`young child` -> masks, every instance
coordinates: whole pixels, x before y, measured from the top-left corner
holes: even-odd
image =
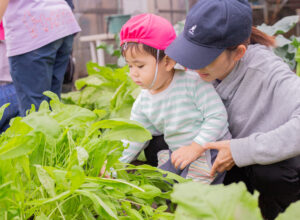
[[[158,153],[158,167],[178,174],[186,178],[188,178],[206,183],[211,183],[214,178],[210,176],[211,160],[210,151],[204,152],[203,145],[208,142],[221,139],[227,132],[227,114],[221,100],[211,84],[201,80],[196,73],[189,71],[175,71],[174,67],[176,62],[165,55],[164,50],[176,37],[175,31],[170,23],[164,18],[151,14],[141,14],[130,19],[121,29],[120,36],[122,53],[128,63],[130,70],[130,76],[137,85],[141,86],[142,90],[134,104],[131,113],[131,119],[139,122],[152,133],[153,136],[163,134],[166,142],[169,146],[170,150],[163,150]],[[129,144],[128,148],[124,150],[123,155],[120,159],[121,162],[129,163],[133,161],[142,150],[147,147],[147,143],[125,142],[125,145]]]

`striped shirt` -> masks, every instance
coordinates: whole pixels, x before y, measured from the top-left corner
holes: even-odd
[[[172,81],[168,88],[161,92],[156,94],[152,94],[147,90],[142,90],[134,104],[131,113],[131,119],[139,122],[155,136],[163,134],[166,142],[172,152],[183,146],[190,145],[193,141],[203,146],[207,142],[215,141],[223,137],[228,130],[227,117],[226,109],[211,83],[203,81],[195,72],[189,71],[180,71],[175,73]],[[125,144],[129,143],[129,147],[123,151],[123,155],[120,159],[121,162],[129,163],[134,160],[139,153],[147,146],[147,142],[143,143],[131,142],[125,142]],[[206,158],[209,165],[210,163],[210,158]]]

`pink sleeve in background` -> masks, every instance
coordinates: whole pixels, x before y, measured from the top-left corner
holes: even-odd
[[[4,40],[5,39],[4,35],[4,31],[3,24],[1,21],[0,26],[0,40]]]

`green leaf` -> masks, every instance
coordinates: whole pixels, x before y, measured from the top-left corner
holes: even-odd
[[[237,220],[241,219],[254,220],[261,220],[262,218],[257,203],[258,194],[251,195],[247,190],[243,183],[233,184],[227,186],[219,185],[206,185],[195,182],[186,183],[175,185],[173,194],[171,195],[172,201],[178,204],[174,219],[203,219],[212,220],[216,219],[229,220]]]
[[[37,220],[49,220],[49,218],[43,213],[39,214],[41,215],[36,216],[35,220],[36,219]]]
[[[295,15],[293,16],[289,16],[285,17],[274,24],[275,25],[270,26],[263,24],[257,27],[260,30],[271,36],[279,34],[283,34],[287,32],[293,28],[299,20],[299,16]]]
[[[23,156],[19,158],[18,157],[18,161],[21,163],[21,167],[22,166],[24,171],[26,175],[29,180],[31,179],[30,170],[30,166],[29,159],[27,155]]]
[[[141,188],[145,191],[144,192],[138,191],[133,191],[133,195],[139,198],[148,199],[153,199],[155,197],[159,196],[161,194],[161,190],[158,188],[152,185],[146,184],[145,185],[141,185],[140,188]]]
[[[292,41],[288,39],[281,35],[278,35],[276,38],[276,43],[278,47],[283,47],[281,46],[287,45],[292,43]]]
[[[55,192],[55,184],[54,180],[50,177],[45,169],[39,165],[35,165],[37,174],[40,182],[47,192],[51,197],[55,197],[56,193]]]
[[[50,111],[50,107],[48,102],[45,100],[43,100],[39,107],[39,111],[44,111],[49,112]]]
[[[136,210],[132,208],[130,202],[125,201],[127,202],[122,202],[121,205],[123,209],[126,213],[126,214],[129,218],[131,220],[131,219],[134,220],[143,220],[143,218],[140,213]]]
[[[104,120],[94,123],[93,128],[94,129],[106,128],[110,128],[112,129],[108,131],[104,134],[103,134],[102,138],[106,140],[120,140],[125,139],[131,141],[143,142],[148,140],[152,138],[152,136],[150,132],[146,129],[142,127],[142,125],[135,121],[124,119],[119,119],[114,119]]]
[[[29,202],[28,201],[26,205],[33,206],[31,205],[37,206],[35,207],[36,209],[38,205],[39,206],[40,206],[50,203],[60,200],[62,200],[66,198],[71,195],[71,191],[66,191],[52,198],[48,199],[43,199],[33,200]]]
[[[30,153],[39,145],[40,141],[40,135],[25,135],[23,136],[16,136],[1,144],[0,149],[0,160],[4,160],[16,158]]]
[[[77,155],[78,162],[80,166],[84,165],[87,161],[89,156],[88,152],[83,148],[81,147],[76,147]]]
[[[85,179],[85,175],[83,169],[79,166],[76,165],[72,167],[71,170],[67,175],[67,177],[70,176],[71,180],[71,191],[73,191],[77,189],[84,183]]]
[[[293,203],[286,209],[284,213],[280,213],[276,219],[277,220],[286,220],[299,219],[300,213],[300,201]]]
[[[34,129],[35,132],[41,132],[47,136],[49,136],[53,138],[57,138],[59,137],[61,133],[61,129],[58,122],[51,117],[47,114],[43,112],[34,112],[24,118],[23,121],[24,122]]]
[[[2,119],[4,112],[4,111],[10,104],[11,103],[8,103],[4,104],[2,107],[1,105],[0,112],[0,121]]]
[[[94,109],[93,112],[97,114],[98,118],[98,119],[102,119],[103,118],[107,115],[107,111],[99,109]]]
[[[98,214],[101,213],[102,208],[104,210],[105,210],[106,213],[114,219],[118,219],[117,215],[112,211],[108,205],[104,203],[100,197],[94,193],[90,192],[86,190],[76,190],[75,192],[78,194],[80,194],[89,198],[93,202],[95,209],[95,210]]]
[[[42,93],[44,94],[44,95],[48,97],[55,102],[59,103],[60,101],[58,96],[56,96],[58,95],[53,92],[50,91],[46,91]]]
[[[59,122],[60,126],[68,126],[81,124],[94,121],[96,118],[97,117],[96,114],[89,110],[75,105],[64,105],[63,108],[63,110],[52,112],[54,113],[53,118]]]
[[[99,79],[100,78],[95,75],[90,75],[90,76],[76,80],[75,85],[76,89],[79,90],[85,86],[96,86],[94,87],[100,86],[103,82],[103,80]]]
[[[28,125],[24,122],[22,120],[24,119],[21,117],[14,117],[10,122],[10,127],[6,130],[5,135],[6,137],[10,137],[22,135],[28,134],[33,128]]]
[[[106,140],[123,140],[123,139],[131,141],[142,142],[146,141],[151,139],[152,137],[151,133],[147,130],[146,129],[136,125],[130,124],[126,124],[128,125],[123,125],[113,128],[104,134],[103,134],[102,138]]]

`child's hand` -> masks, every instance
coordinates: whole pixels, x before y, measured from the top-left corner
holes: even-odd
[[[191,145],[185,146],[182,147],[172,153],[171,157],[171,161],[174,166],[177,170],[179,168],[182,170],[188,165],[194,161],[198,158],[204,153],[205,149],[200,145],[194,142]]]
[[[110,175],[107,174],[107,172],[105,172],[106,168],[106,164],[107,162],[106,160],[100,171],[99,177],[103,176],[103,174],[105,178],[110,178]]]

